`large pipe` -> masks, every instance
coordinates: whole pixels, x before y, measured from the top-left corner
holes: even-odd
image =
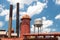
[[[12,17],[13,5],[10,5],[10,11],[9,18],[9,22],[8,33],[8,37],[11,38],[11,34],[12,24]]]
[[[19,37],[19,3],[17,3],[17,10],[16,21],[16,29],[17,37]]]

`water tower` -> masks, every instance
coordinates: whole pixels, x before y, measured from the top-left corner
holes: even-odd
[[[38,29],[38,33],[39,33],[39,29],[40,27],[40,31],[41,33],[41,28],[43,24],[42,23],[42,19],[35,19],[34,24],[34,34],[35,32],[35,27],[39,28]]]

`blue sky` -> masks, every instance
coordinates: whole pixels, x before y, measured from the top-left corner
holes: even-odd
[[[11,3],[14,7],[13,10],[13,19],[12,23],[13,25],[12,26],[15,30],[16,28],[16,3],[19,2],[20,4],[20,10],[19,8],[20,12],[19,11],[20,15],[20,19],[24,14],[28,14],[31,18],[31,29],[30,27],[31,31],[32,32],[33,32],[34,26],[33,27],[34,23],[34,20],[37,19],[43,19],[43,27],[42,25],[43,29],[42,31],[45,32],[60,32],[60,0],[14,0],[16,1],[12,0],[0,0],[0,30],[3,29],[8,30],[9,14],[9,8]],[[37,31],[37,28],[36,29]]]

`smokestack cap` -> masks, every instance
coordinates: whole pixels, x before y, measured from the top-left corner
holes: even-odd
[[[26,14],[22,16],[22,20],[24,18],[29,18],[30,20],[30,16]]]

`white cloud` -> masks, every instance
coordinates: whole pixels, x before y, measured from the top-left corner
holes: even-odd
[[[36,14],[37,14],[41,13],[46,6],[48,4],[45,3],[37,2],[37,4],[32,6],[29,6],[27,10],[27,12],[21,12],[20,10],[20,15],[23,16],[21,15],[27,14],[31,17]],[[0,16],[5,16],[5,21],[8,21],[9,19],[9,9],[4,9],[0,14]],[[16,18],[16,8],[14,8],[13,11],[13,20],[17,19]]]
[[[53,24],[53,21],[51,20],[43,20],[43,28],[45,28]]]
[[[12,20],[15,20],[16,18],[16,9],[17,8],[13,9]],[[7,11],[8,13],[5,17],[5,21],[8,21],[9,19],[9,11]]]
[[[34,1],[39,1],[37,0],[6,0],[12,4],[15,4],[19,2],[19,3],[26,4],[30,4]]]
[[[42,17],[43,21],[42,32],[48,32],[55,31],[55,29],[50,30],[52,29],[50,28],[46,28],[48,27],[52,25],[53,25],[53,21],[51,20],[47,20],[46,17]],[[32,24],[31,32],[35,31],[34,30],[34,26]],[[37,31],[39,29],[36,29],[36,33]],[[39,19],[39,18],[38,17],[38,19]]]
[[[0,13],[0,16],[5,16],[5,21],[8,21],[9,19],[9,10],[6,9],[4,10]]]
[[[55,3],[56,4],[60,5],[60,0],[53,0]]]
[[[46,20],[46,17],[42,17],[43,20]]]
[[[9,19],[9,14],[10,14],[8,9],[3,10],[0,14],[0,16],[5,16],[5,21],[8,21]],[[16,9],[17,8],[13,9],[13,15],[12,13],[13,17],[12,15],[13,18],[11,19],[15,20],[16,18]]]
[[[27,14],[31,17],[36,14],[37,14],[41,13],[46,6],[48,4],[45,3],[37,2],[37,5],[31,6],[28,7],[27,12],[21,12],[22,15],[25,14]],[[22,14],[22,13],[23,13],[23,14]]]
[[[31,16],[33,16],[34,14],[41,13],[44,8],[45,8],[46,4],[44,3],[37,2],[37,5],[31,6],[28,8],[27,15],[29,12],[30,17]],[[31,14],[32,14],[33,15],[31,15]]]
[[[4,10],[0,13],[0,16],[4,16],[9,14],[9,10],[6,9]]]
[[[0,21],[0,27],[2,27],[4,25],[2,21]]]
[[[59,14],[54,18],[56,19],[60,19],[60,14]]]
[[[50,28],[46,28],[41,31],[43,32],[48,32],[46,33],[51,32],[51,29]]]
[[[9,4],[17,5],[15,4],[19,2],[20,4],[20,8],[23,8],[24,7],[24,3],[25,4],[29,5],[30,4],[34,1],[39,1],[37,0],[6,0],[11,3]]]

